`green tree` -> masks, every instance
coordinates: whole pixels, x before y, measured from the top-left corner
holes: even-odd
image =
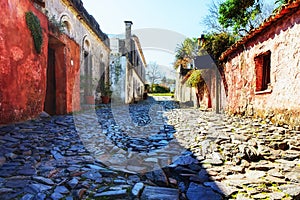
[[[245,29],[248,25],[250,30],[254,28],[254,25],[253,25],[251,20],[254,20],[256,16],[260,13],[261,13],[261,6],[259,0],[227,0],[221,4],[220,3],[219,12],[220,15],[218,20],[221,25],[226,28],[230,27],[234,28],[233,29],[236,33],[241,29]]]
[[[222,26],[224,28],[232,28],[235,33],[239,33],[241,30],[247,33],[256,27],[260,25],[263,21],[272,14],[272,11],[280,9],[283,4],[289,3],[294,0],[274,0],[274,4],[275,5],[271,6],[262,0],[226,0],[220,4],[219,8],[218,17],[218,21]]]
[[[187,84],[195,88],[196,100],[197,107],[200,107],[201,93],[201,91],[204,91],[205,85],[205,83],[200,70],[192,69],[187,75],[190,77],[187,80]]]
[[[175,69],[181,66],[186,69],[191,62],[194,56],[197,55],[197,48],[198,50],[197,39],[195,38],[186,38],[182,43],[178,45],[175,51],[175,60],[176,58],[174,65]]]
[[[187,39],[181,44],[179,46],[176,50],[176,54],[175,68],[182,66],[183,68],[187,68],[188,64],[192,62],[192,60],[195,56],[200,55],[209,54],[213,58],[218,66],[218,59],[222,53],[236,41],[236,37],[232,34],[225,32],[220,33],[212,33],[204,35],[204,41],[199,49],[197,39]],[[191,70],[187,75],[188,79],[187,82],[190,86],[195,88],[195,90],[197,101],[197,105],[199,108],[200,104],[201,91],[204,91],[205,85],[200,70]]]
[[[214,60],[218,65],[218,60],[222,53],[224,52],[232,45],[236,42],[237,38],[236,36],[230,33],[226,32],[222,32],[220,33],[211,33],[204,35],[204,41],[202,44],[200,54],[209,54]]]

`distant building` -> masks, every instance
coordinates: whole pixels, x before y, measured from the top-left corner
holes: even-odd
[[[174,98],[182,104],[186,104],[184,105],[194,107],[192,106],[196,105],[196,97],[194,88],[193,88],[188,85],[187,84],[185,78],[191,69],[185,69],[180,66],[179,66],[176,72],[176,82]]]
[[[224,63],[225,80],[228,86],[228,103],[227,110],[229,113],[260,117],[271,119],[274,123],[287,124],[293,127],[300,127],[300,41],[299,37],[300,29],[300,1],[296,0],[286,5],[280,10],[262,23],[261,26],[253,30],[246,36],[236,43],[221,55],[221,59]]]
[[[126,30],[125,35],[112,36],[110,39],[111,57],[110,61],[111,69],[111,79],[113,94],[113,98],[120,98],[119,100],[124,103],[132,103],[136,101],[142,100],[144,91],[145,80],[146,72],[145,73],[146,66],[146,62],[141,46],[140,42],[137,36],[131,34],[131,29],[132,21],[125,21]]]

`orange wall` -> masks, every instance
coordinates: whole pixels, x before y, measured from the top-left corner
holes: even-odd
[[[43,110],[43,104],[45,96],[45,88],[46,84],[45,80],[47,63],[47,53],[48,39],[47,35],[48,31],[47,17],[41,13],[32,5],[31,1],[21,0],[23,1],[11,0],[2,0],[0,3],[0,28],[1,26],[0,33],[0,124],[27,119],[35,116]],[[30,31],[26,25],[25,14],[26,11],[31,11],[40,19],[40,23],[43,30],[43,41],[41,53],[37,55]]]

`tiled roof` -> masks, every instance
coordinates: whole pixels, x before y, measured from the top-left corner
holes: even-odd
[[[81,0],[69,0],[69,2],[71,2],[74,7],[75,8],[76,8],[78,12],[81,16],[87,23],[91,28],[97,35],[107,46],[107,47],[111,46],[109,44],[109,40],[108,35],[101,31],[100,26],[93,16],[89,14],[87,10],[84,8],[83,3]]]
[[[140,52],[141,58],[145,66],[147,66],[145,57],[144,56],[144,55],[140,42],[139,38],[135,35],[132,36],[134,37],[132,37],[137,44],[137,45],[136,49]]]
[[[229,55],[237,50],[240,46],[244,44],[252,38],[263,31],[264,30],[270,27],[275,22],[279,20],[283,17],[291,13],[292,13],[300,8],[300,0],[295,0],[290,3],[283,6],[282,7],[277,13],[272,15],[263,22],[259,27],[252,30],[249,34],[242,38],[230,47],[223,53],[222,54],[219,59],[222,61],[226,59]]]

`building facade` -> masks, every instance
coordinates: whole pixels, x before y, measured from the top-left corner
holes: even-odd
[[[226,51],[222,55],[220,59],[225,63],[224,66],[225,78],[228,85],[228,98],[227,110],[229,113],[268,118],[275,123],[280,124],[287,124],[293,127],[299,127],[300,123],[300,51],[300,42],[299,38],[300,28],[300,1],[297,0],[285,6],[275,14],[266,20],[260,27],[256,28]]]
[[[81,97],[80,93],[81,77],[87,77],[87,75],[93,78],[86,79],[88,87],[81,93],[87,93],[92,90],[92,80],[100,79],[104,73],[104,81],[108,81],[109,63],[109,40],[106,34],[101,31],[99,26],[92,16],[88,15],[80,0],[53,0],[47,1],[39,0],[29,1],[4,0],[0,2],[1,7],[0,16],[6,20],[1,20],[0,24],[1,28],[0,35],[0,53],[1,57],[0,68],[0,124],[4,124],[29,119],[37,116],[44,110],[50,114],[63,114],[80,110],[80,102]]]
[[[217,81],[217,77],[220,77],[220,73],[216,67],[206,68],[199,68],[203,81],[200,85],[198,93],[199,97],[200,108],[204,110],[212,110],[217,112],[217,113],[225,111],[226,104],[227,102],[225,88],[223,83],[220,78]],[[181,106],[197,107],[196,88],[192,87],[188,85],[187,81],[190,76],[193,69],[185,69],[179,66],[176,73],[176,83],[175,94],[174,96],[176,100],[180,102]]]
[[[125,21],[125,34],[123,37],[122,35],[114,36],[110,38],[111,58],[111,79],[113,94],[114,101],[119,101],[116,99],[119,99],[121,103],[132,103],[143,99],[144,87],[146,79],[146,62],[141,46],[139,39],[137,36],[131,34],[132,21]]]
[[[94,98],[99,91],[96,91],[97,86],[99,88],[99,84],[103,85],[109,82],[109,54],[110,56],[109,40],[108,36],[102,32],[98,23],[86,10],[81,0],[57,0],[53,1],[46,1],[46,9],[48,12],[48,17],[55,20],[64,25],[65,29],[65,34],[74,40],[80,47],[80,93],[80,103],[86,103],[85,97],[90,97]],[[78,95],[76,91],[76,95]]]

